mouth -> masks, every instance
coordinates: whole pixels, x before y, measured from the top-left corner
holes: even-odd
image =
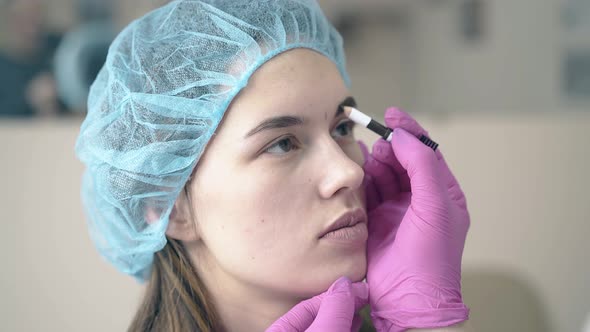
[[[367,216],[363,209],[358,209],[348,211],[339,217],[331,223],[320,233],[319,238],[348,239],[361,239],[367,236]]]

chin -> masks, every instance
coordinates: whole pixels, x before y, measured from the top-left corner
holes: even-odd
[[[364,280],[366,277],[367,269],[366,260],[364,265],[360,266],[353,270],[350,275],[347,275],[351,281],[356,282]]]
[[[338,273],[336,273],[334,280],[342,276],[348,277],[351,281],[356,282],[361,281],[366,278],[367,266],[367,261],[365,252],[364,251],[361,253],[356,253],[350,256],[345,260],[339,263]]]

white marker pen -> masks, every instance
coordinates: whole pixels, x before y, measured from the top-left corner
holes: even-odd
[[[340,107],[342,107],[346,116],[354,122],[363,126],[369,129],[377,134],[387,141],[391,141],[392,137],[393,129],[387,127],[374,120],[354,107],[344,105]],[[419,140],[431,148],[436,151],[438,144],[430,139],[424,135],[420,135]]]

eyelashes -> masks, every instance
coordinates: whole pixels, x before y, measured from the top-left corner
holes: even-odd
[[[268,153],[274,155],[284,155],[296,150],[300,148],[300,144],[296,137],[292,135],[288,135],[280,137],[263,150],[263,153]],[[353,130],[356,124],[352,121],[346,118],[340,121],[334,128],[331,133],[332,137],[338,141],[349,138],[352,138]]]
[[[347,118],[339,122],[334,128],[332,132],[333,135],[334,131],[338,131],[338,133],[341,137],[352,136],[352,133],[356,123]]]
[[[263,151],[265,153],[273,154],[277,155],[289,153],[294,149],[298,149],[296,140],[294,136],[284,136],[278,140]]]

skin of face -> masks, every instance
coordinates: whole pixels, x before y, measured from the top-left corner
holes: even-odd
[[[346,276],[353,281],[361,281],[366,275],[366,243],[345,245],[319,239],[323,230],[346,212],[365,208],[362,181],[364,174],[362,167],[363,157],[348,120],[343,113],[335,117],[339,104],[350,94],[336,66],[326,57],[310,49],[293,49],[278,55],[261,66],[251,77],[247,85],[232,101],[219,128],[207,147],[188,185],[189,197],[180,195],[171,216],[167,236],[182,240],[189,253],[192,262],[213,297],[227,330],[262,330],[299,302],[325,291],[338,277]],[[248,133],[266,119],[278,116],[300,117],[304,122],[287,127],[264,130],[247,137]]]

